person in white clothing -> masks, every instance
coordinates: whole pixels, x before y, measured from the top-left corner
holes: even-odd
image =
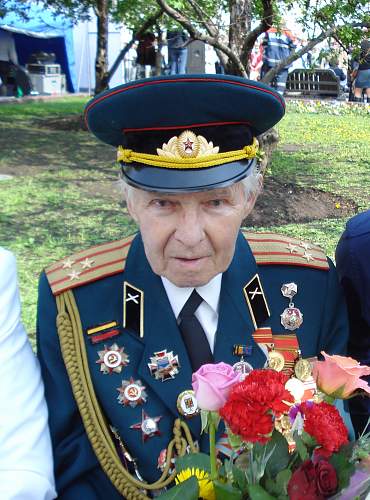
[[[0,412],[0,500],[48,500],[56,498],[53,473],[53,463],[46,405],[44,398],[44,389],[38,361],[33,352],[20,318],[20,302],[18,289],[15,257],[12,253],[0,247]]]

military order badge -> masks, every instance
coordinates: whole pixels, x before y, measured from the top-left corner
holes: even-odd
[[[292,299],[296,295],[297,291],[297,285],[294,283],[290,283],[286,284],[282,284],[281,291],[284,297],[290,298],[289,307],[285,309],[281,315],[281,323],[284,328],[292,331],[298,328],[302,325],[303,321],[303,314],[298,308],[294,306]]]
[[[195,394],[193,390],[186,390],[179,394],[177,401],[177,408],[180,414],[188,418],[192,417],[199,414],[199,409]]]
[[[117,398],[119,403],[126,406],[135,407],[142,404],[147,401],[147,394],[145,390],[146,388],[140,380],[134,380],[131,376],[129,380],[122,380],[121,387],[117,388],[120,393]]]
[[[104,350],[98,351],[99,359],[95,362],[100,365],[100,371],[104,374],[120,373],[125,366],[129,363],[129,359],[128,355],[124,352],[124,348],[120,347],[116,344],[114,344],[110,347],[104,346]]]
[[[160,416],[155,417],[151,417],[146,414],[144,410],[142,410],[142,421],[132,425],[131,424],[130,428],[136,430],[141,430],[143,442],[144,442],[149,438],[161,434],[159,430],[158,423],[162,417]]]
[[[174,356],[172,351],[167,353],[167,349],[162,350],[154,353],[154,356],[150,357],[150,363],[148,363],[148,366],[152,375],[154,376],[156,380],[161,380],[162,382],[169,379],[173,379],[179,372],[179,366],[178,355]]]

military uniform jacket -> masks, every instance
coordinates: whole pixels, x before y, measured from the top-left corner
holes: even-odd
[[[59,498],[76,500],[82,494],[84,499],[123,498],[106,475],[107,463],[104,453],[100,456],[102,468],[90,443],[97,444],[96,427],[104,426],[103,434],[109,434],[108,424],[114,426],[130,454],[136,458],[141,475],[149,482],[155,481],[160,475],[157,465],[158,456],[171,439],[174,420],[179,417],[177,399],[180,393],[191,388],[191,366],[176,321],[160,277],[153,273],[146,258],[140,234],[129,238],[81,252],[50,267],[40,279],[38,314],[38,352],[44,378],[54,452],[56,480]],[[281,294],[281,284],[293,282],[299,287],[293,303],[303,312],[303,323],[296,332],[303,357],[316,356],[322,349],[329,353],[344,353],[348,335],[346,312],[334,267],[318,247],[303,248],[301,241],[271,233],[239,233],[233,259],[222,279],[218,326],[215,339],[214,360],[233,364],[240,360],[233,353],[233,344],[251,345],[252,353],[246,360],[255,368],[264,367],[266,356],[251,338],[256,326],[245,298],[244,287],[258,274],[271,315],[260,326],[270,326],[274,334],[290,333],[280,324],[280,316],[290,301]],[[80,320],[79,340],[71,347],[63,337],[59,339],[56,327],[57,304],[66,289],[76,303],[70,320],[74,329]],[[179,372],[173,379],[157,380],[147,366],[154,354],[164,349],[179,357]],[[120,373],[102,373],[98,352],[114,343],[124,350],[127,362]],[[118,402],[120,383],[132,379],[145,387],[146,401],[133,407]],[[158,419],[158,433],[147,440],[136,424],[142,423],[143,414]],[[115,337],[94,344],[91,338],[102,333],[87,333],[103,327],[103,331],[119,330]],[[203,445],[200,433],[200,416],[187,421],[194,438]],[[101,414],[94,420],[82,421],[81,413],[99,407]],[[90,385],[81,382],[86,372],[91,381]],[[69,376],[65,368],[72,360]],[[76,401],[83,398],[79,411]],[[76,358],[83,361],[78,369]],[[63,323],[63,314],[57,321]],[[74,380],[73,392],[70,380]]]

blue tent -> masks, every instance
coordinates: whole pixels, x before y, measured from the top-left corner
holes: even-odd
[[[69,92],[76,92],[75,58],[74,60],[72,21],[62,16],[56,15],[51,11],[44,8],[40,5],[33,4],[28,12],[28,20],[25,20],[10,12],[4,18],[0,18],[0,29],[11,31],[14,35],[19,64],[23,66],[26,64],[30,55],[37,52],[53,52],[56,56],[56,62],[61,65],[61,70],[66,76],[67,88]]]

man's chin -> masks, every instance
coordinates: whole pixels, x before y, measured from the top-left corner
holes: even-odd
[[[171,282],[171,283],[178,287],[183,288],[194,288],[203,286],[210,282],[216,274],[207,276],[191,275],[183,276],[176,274],[172,274],[168,273],[170,274],[164,276]]]

